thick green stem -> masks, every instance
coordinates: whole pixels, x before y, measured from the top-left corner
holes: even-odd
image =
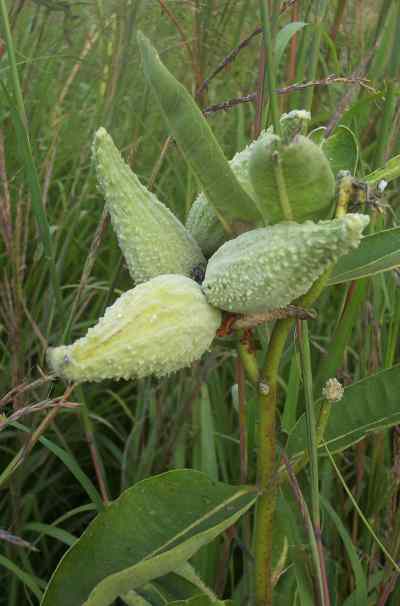
[[[279,366],[286,340],[291,328],[293,320],[289,318],[276,321],[275,325],[271,336],[264,371],[260,374],[259,389],[259,409],[258,454],[257,462],[258,484],[261,494],[257,503],[255,526],[255,606],[271,606],[273,590],[272,583],[272,534],[279,474],[276,459],[276,417],[278,378]],[[326,286],[333,270],[333,265],[316,281],[309,291],[295,302],[296,306],[307,309],[316,301]],[[351,190],[346,182],[339,187],[337,198],[336,217],[345,216],[351,195]],[[318,440],[319,436],[313,440],[315,444]]]
[[[259,386],[260,393],[259,400],[260,411],[258,437],[258,482],[261,492],[257,505],[255,533],[255,596],[256,606],[270,606],[272,602],[272,529],[273,521],[276,505],[276,491],[277,487],[275,475],[276,469],[276,420],[277,386],[279,364],[283,351],[284,346],[292,324],[292,319],[285,319],[277,322],[273,330],[267,355],[266,365]]]
[[[255,526],[255,600],[256,606],[271,606],[273,589],[272,584],[272,535],[277,493],[278,474],[276,458],[276,417],[278,378],[279,366],[286,340],[294,320],[290,318],[277,321],[272,333],[267,354],[266,364],[259,383],[259,414],[257,470],[258,474],[258,483],[261,494],[257,503]],[[305,308],[311,306],[318,297],[326,285],[332,270],[328,269],[305,295],[298,300],[295,304]]]

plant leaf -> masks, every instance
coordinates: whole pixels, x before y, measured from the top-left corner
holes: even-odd
[[[275,48],[275,63],[278,68],[281,59],[288,44],[295,33],[305,27],[308,23],[299,21],[297,22],[291,22],[284,26],[278,33],[276,37]]]
[[[385,166],[372,172],[364,178],[364,181],[371,185],[375,184],[382,180],[385,180],[389,182],[399,177],[400,175],[400,155],[397,155],[392,158],[386,162]]]
[[[163,606],[173,601],[184,600],[197,596],[204,591],[185,579],[179,573],[175,572],[150,582],[143,587],[135,591],[131,590],[121,598],[130,606],[135,606],[135,598],[139,606],[140,603],[139,599],[143,599],[152,606]]]
[[[7,558],[0,553],[0,567],[4,568],[8,570],[14,575],[40,600],[42,593],[38,583],[39,579],[35,578],[35,577],[19,567],[16,563]]]
[[[346,126],[340,124],[326,140],[323,136],[326,127],[320,127],[311,132],[309,136],[315,143],[320,144],[329,161],[332,170],[335,176],[342,170],[349,170],[351,174],[355,174],[358,162],[359,152],[357,139],[353,132]]]
[[[221,606],[226,605],[224,606],[229,606],[234,603],[230,601],[224,601],[216,600],[212,601],[209,597],[205,596],[197,596],[188,600],[169,602],[168,606]]]
[[[400,228],[396,227],[366,236],[362,240],[359,247],[349,254],[341,258],[338,262],[329,281],[329,285],[355,280],[382,272],[390,270],[400,265]]]
[[[162,112],[173,136],[188,164],[198,179],[208,200],[217,213],[227,233],[243,231],[243,225],[262,224],[262,218],[253,200],[244,190],[233,173],[231,168],[201,111],[187,90],[175,78],[161,62],[157,53],[147,38],[139,31],[138,40],[142,58],[144,73],[156,97]]]
[[[222,531],[233,524],[255,501],[257,494],[255,487],[236,487],[209,480],[203,473],[189,470],[176,470],[147,479],[127,490],[104,511],[95,518],[81,537],[65,554],[49,583],[41,606],[82,606],[107,606],[119,595],[124,595],[182,566],[199,548],[212,540]]]
[[[368,604],[368,592],[367,579],[362,565],[358,556],[356,548],[352,541],[352,538],[349,534],[345,526],[340,518],[328,501],[321,495],[321,501],[324,508],[335,526],[338,533],[341,538],[343,543],[353,570],[356,589],[354,593],[355,605]]]
[[[400,364],[367,377],[345,388],[344,395],[341,401],[333,404],[324,437],[325,442],[331,452],[338,452],[344,450],[361,440],[369,433],[380,431],[400,423],[400,404],[398,395],[400,391]],[[288,455],[292,457],[299,454],[305,450],[307,446],[305,414],[302,414],[289,437],[287,448]],[[320,454],[326,454],[322,442],[319,446]],[[319,408],[317,403],[317,417]]]

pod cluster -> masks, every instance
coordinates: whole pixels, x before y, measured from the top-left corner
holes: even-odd
[[[97,131],[93,144],[93,157],[99,186],[135,286],[117,299],[86,335],[71,344],[48,349],[47,357],[50,367],[59,375],[71,381],[98,381],[109,378],[135,379],[151,375],[161,377],[189,365],[210,348],[221,323],[222,311],[241,314],[250,314],[284,307],[308,291],[317,278],[341,256],[358,246],[369,219],[365,215],[349,214],[340,219],[330,219],[333,202],[335,183],[329,163],[320,147],[304,136],[308,112],[291,112],[281,118],[282,133],[280,138],[269,129],[231,160],[230,167],[240,185],[253,202],[263,220],[256,228],[229,239],[213,207],[205,194],[200,194],[193,205],[185,226],[141,182],[124,161],[108,133],[102,128]],[[289,218],[282,202],[283,195],[292,214]]]

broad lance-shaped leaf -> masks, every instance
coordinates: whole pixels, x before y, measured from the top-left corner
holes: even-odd
[[[199,596],[187,600],[170,602],[168,606],[226,606],[230,606],[234,603],[230,601],[212,600],[206,596]]]
[[[316,129],[309,134],[309,138],[320,145],[328,160],[332,171],[335,176],[341,171],[350,171],[351,174],[355,174],[358,165],[359,153],[358,142],[354,133],[347,126],[339,125],[328,138],[323,138],[327,127],[320,127]]]
[[[161,598],[161,605],[177,600],[183,600],[191,598],[198,595],[204,596],[213,603],[218,600],[212,590],[206,586],[190,564],[187,562],[180,567],[175,569],[173,573],[152,581],[143,587],[135,591],[131,590],[122,597],[123,601],[130,606],[145,606],[148,604],[151,606],[158,606]],[[171,591],[165,591],[169,584]]]
[[[359,441],[369,433],[381,431],[400,423],[400,403],[399,399],[400,387],[400,364],[391,368],[367,377],[345,388],[343,399],[333,404],[324,436],[324,441],[332,452],[342,451]],[[307,449],[307,439],[305,415],[301,416],[290,435],[286,449],[289,456],[294,456]],[[325,454],[325,450],[322,444],[320,449],[321,455]]]
[[[107,378],[141,378],[152,374],[160,377],[185,367],[201,357],[210,346],[221,322],[221,314],[219,310],[209,305],[198,284],[185,276],[171,275],[162,275],[140,285],[120,296],[106,311],[95,326],[89,329],[86,336],[79,339],[71,345],[48,349],[47,357],[49,364],[56,373],[71,381],[100,381]]]
[[[153,91],[172,134],[183,155],[199,181],[208,200],[213,206],[227,233],[237,233],[262,222],[261,216],[253,200],[243,189],[231,170],[230,166],[204,117],[193,99],[183,85],[179,83],[162,63],[156,51],[145,36],[139,31],[138,38],[145,75]]]
[[[339,260],[329,281],[331,285],[359,279],[390,270],[400,265],[400,228],[397,227],[366,236],[361,242],[359,248],[353,251],[348,255]]]
[[[181,274],[192,278],[197,269],[205,267],[206,262],[197,243],[171,211],[140,183],[138,178],[123,160],[111,137],[104,128],[100,128],[96,133],[93,143],[93,157],[98,181],[106,201],[106,207],[110,214],[112,223],[118,238],[119,245],[125,257],[131,276],[136,283],[144,282],[158,275],[167,274]]]
[[[81,537],[65,554],[48,584],[41,606],[108,606],[120,595],[124,595],[145,585],[152,580],[179,568],[203,546],[211,541],[233,523],[253,505],[257,496],[256,488],[232,486],[210,480],[202,473],[189,470],[177,470],[146,479],[127,490],[103,512],[94,519]]]

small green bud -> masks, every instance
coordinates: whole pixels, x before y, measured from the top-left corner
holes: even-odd
[[[104,315],[94,327],[90,328],[85,337],[79,339],[71,345],[48,349],[47,357],[49,365],[59,375],[71,381],[99,381],[110,378],[121,379],[139,378],[151,375],[161,377],[189,365],[201,357],[210,346],[221,321],[221,312],[209,305],[198,284],[186,277],[177,275],[162,275],[154,278],[124,293],[106,310]]]
[[[288,113],[284,113],[280,118],[282,133],[282,138],[284,143],[287,144],[291,143],[294,138],[298,135],[306,135],[311,116],[310,112],[303,110],[293,110]]]
[[[201,266],[205,267],[205,260],[199,246],[172,212],[141,184],[139,180],[123,160],[112,140],[104,128],[100,128],[96,133],[93,144],[93,155],[99,184],[106,200],[106,206],[110,214],[112,223],[131,275],[136,283],[140,283],[162,274],[181,274],[190,277],[194,268]]]
[[[284,212],[282,202],[282,188],[279,183],[279,175],[293,216],[289,219],[300,223],[309,219],[328,218],[331,211],[335,190],[335,180],[328,161],[321,148],[309,139],[301,135],[296,135],[290,143],[286,145],[277,135],[270,135],[265,139],[257,142],[252,148],[249,163],[249,173],[253,187],[258,199],[258,205],[266,223],[273,224],[288,220],[288,216]]]
[[[300,224],[288,222],[250,231],[224,244],[209,260],[202,288],[209,302],[219,308],[234,313],[254,314],[284,307],[308,291],[319,276],[340,257],[359,245],[361,233],[369,221],[368,216],[359,214],[348,214],[342,218],[316,223],[310,221]]]

